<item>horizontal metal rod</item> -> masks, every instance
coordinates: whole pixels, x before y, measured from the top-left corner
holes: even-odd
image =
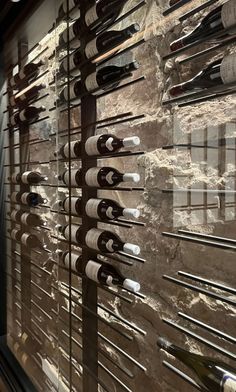
[[[178,274],[187,278],[213,287],[230,293],[234,295],[236,295],[236,289],[232,287],[224,285],[225,284],[218,283],[214,281],[204,278],[182,271],[178,271]]]
[[[207,0],[209,1],[204,1],[206,2],[202,4],[190,11],[186,13],[179,18],[179,21],[182,22],[192,16],[199,13],[201,11],[219,1],[217,0]]]
[[[212,100],[230,95],[234,95],[236,93],[236,89],[229,89],[231,90],[226,90],[226,91],[221,93],[221,92],[209,95],[205,95],[201,98],[202,97],[195,99],[191,100],[187,102],[180,103],[178,106],[181,107],[185,107],[191,105],[202,103],[207,101],[207,102]]]
[[[119,383],[119,386],[123,389],[128,392],[132,392],[132,390],[127,386],[116,376],[105,366],[99,361],[98,360],[99,367],[105,371],[118,385]]]
[[[222,331],[211,326],[210,325],[203,322],[184,313],[180,312],[178,312],[178,315],[184,319],[216,335],[234,344],[236,343],[236,338],[223,332]]]
[[[188,57],[179,60],[179,64],[181,65],[194,60],[201,57],[213,52],[226,46],[234,43],[236,39],[234,36],[233,38],[227,39],[222,42],[223,43],[217,44],[211,47],[201,51],[195,54],[187,56]]]
[[[131,323],[111,310],[103,305],[99,304],[98,305],[99,308],[113,316],[115,318],[122,322],[122,323],[126,325],[130,328],[144,336],[146,336],[147,332],[142,329],[138,327],[132,323]]]
[[[182,193],[186,192],[197,193],[201,193],[218,194],[230,194],[235,195],[236,193],[236,191],[232,190],[226,190],[218,189],[220,190],[206,189],[190,189],[186,188],[184,189],[162,189],[162,192],[165,193]]]
[[[145,39],[141,39],[141,40],[133,44],[128,47],[117,52],[111,54],[101,61],[100,62],[98,58],[98,62],[99,66],[105,64],[107,61],[114,60],[114,59],[123,55],[126,53],[130,52],[130,51],[135,49],[141,45],[146,42]]]
[[[113,317],[117,319],[130,328],[143,335],[144,337],[146,334],[146,332],[140,328],[133,324],[128,321],[111,310],[105,307],[104,305],[98,304],[98,308],[99,308],[113,316]],[[81,292],[77,289],[66,284],[67,283],[62,283],[63,286],[67,287],[68,290],[72,290],[73,291],[79,295],[82,296],[82,292]],[[81,306],[84,307],[84,305]]]
[[[174,373],[180,377],[189,384],[197,389],[202,392],[205,390],[197,383],[191,378],[183,372],[168,362],[167,361],[163,361],[162,364]]]
[[[236,306],[236,301],[232,299],[229,297],[221,295],[216,293],[197,286],[195,286],[193,285],[180,280],[166,275],[163,275],[163,279],[167,280],[177,285],[196,292],[201,293],[211,298],[227,303],[233,306]]]
[[[180,331],[198,341],[213,349],[222,354],[230,358],[231,359],[236,360],[236,354],[234,354],[231,352],[208,340],[193,332],[188,329],[177,324],[177,323],[167,319],[163,318],[162,317],[162,321],[168,325]]]
[[[166,16],[170,14],[183,6],[191,2],[193,0],[180,0],[179,2],[170,7],[166,10],[163,12],[163,16]]]
[[[212,239],[218,241],[219,241],[227,243],[234,244],[236,245],[236,239],[226,238],[226,237],[210,235],[205,233],[195,232],[181,229],[177,231],[180,233],[182,233],[188,235],[194,236],[202,238]]]
[[[102,98],[110,94],[115,93],[132,85],[134,85],[145,80],[146,80],[145,76],[142,76],[137,79],[132,80],[129,82],[123,84],[119,86],[109,90],[105,91],[105,92],[98,95],[97,94],[97,99]]]
[[[163,236],[191,242],[207,246],[209,246],[222,249],[223,250],[236,251],[236,246],[231,245],[224,243],[213,241],[201,239],[194,236],[179,234],[167,232],[162,232],[162,234]]]

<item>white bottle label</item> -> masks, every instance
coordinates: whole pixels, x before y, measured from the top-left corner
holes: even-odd
[[[16,102],[15,100],[15,96],[12,96],[10,99],[10,104],[11,106],[15,106]]]
[[[85,50],[86,57],[89,59],[97,55],[99,52],[97,48],[97,38],[95,38],[87,44]]]
[[[13,192],[11,195],[11,201],[16,203],[17,202],[17,198],[18,192]]]
[[[28,172],[24,172],[22,175],[22,178],[21,179],[24,184],[27,184],[28,182],[28,175],[32,173],[32,171],[26,171]]]
[[[19,96],[19,98],[22,102],[23,101],[27,99],[27,96],[24,94],[23,94]]]
[[[72,169],[71,172],[71,186],[77,186],[80,184],[77,184],[76,179],[76,175],[78,171],[78,169]],[[65,172],[64,177],[64,182],[68,187],[69,185],[69,177],[70,179],[69,174],[69,170]]]
[[[220,69],[221,78],[224,84],[226,84],[231,83],[236,81],[236,54],[232,54],[225,57],[222,61]]]
[[[19,114],[19,118],[22,122],[27,121],[26,117],[25,116],[25,110],[21,111]]]
[[[112,152],[113,150],[114,152],[114,148],[112,144],[114,140],[113,136],[112,138],[111,136],[106,142],[106,147],[108,150]]]
[[[96,4],[88,10],[85,16],[85,21],[87,26],[89,26],[98,19],[97,10]]]
[[[98,179],[98,175],[100,170],[100,168],[90,168],[86,173],[85,177],[85,181],[88,186],[92,186],[99,187]]]
[[[73,25],[69,27],[69,41],[70,41],[75,38],[75,34],[73,30]],[[67,29],[63,32],[63,40],[66,44],[67,41],[67,38],[68,34]]]
[[[22,69],[21,69],[19,73],[19,77],[21,80],[25,78],[26,76],[24,72],[24,68]]]
[[[31,234],[25,233],[21,236],[21,241],[23,245],[27,246],[28,245],[27,242],[28,239],[30,235]]]
[[[70,86],[70,99],[74,99],[77,98],[75,92],[74,88],[75,84],[78,81],[74,81]],[[68,87],[66,86],[63,91],[63,94],[65,101],[68,101]]]
[[[28,193],[23,193],[21,197],[21,201],[23,204],[27,204],[27,201]]]
[[[86,266],[85,271],[87,277],[92,280],[98,283],[99,283],[98,277],[98,273],[101,267],[101,264],[95,262],[91,260],[89,260]]]
[[[111,171],[106,175],[106,182],[107,180],[108,184],[113,185],[114,184],[113,177],[114,173],[115,172]]]
[[[80,254],[77,254],[72,252],[71,255],[71,269],[76,272],[77,272],[76,265],[77,261],[80,256]],[[67,253],[64,259],[64,264],[69,270],[70,266],[70,260],[69,253]]]
[[[98,87],[99,89],[99,86],[97,82],[97,76],[96,72],[95,72],[91,74],[86,78],[85,83],[86,88],[88,92],[92,92],[92,91],[97,89]]]
[[[87,215],[92,218],[99,219],[98,210],[99,204],[100,206],[101,200],[99,199],[89,199],[87,203],[85,208],[86,212]]]
[[[21,222],[26,225],[28,224],[27,220],[29,215],[30,214],[26,212],[22,214],[24,215],[21,216]]]
[[[79,229],[81,227],[77,225],[73,225],[72,223],[71,228],[71,241],[75,243],[77,243],[77,232]],[[65,238],[68,240],[70,240],[70,236],[69,225],[67,225],[65,231]]]
[[[20,173],[14,173],[13,175],[12,173],[11,179],[14,184],[17,184],[17,178]]]
[[[87,233],[85,239],[85,243],[86,241],[87,246],[91,248],[99,251],[98,244],[99,238],[103,231],[99,229],[97,229],[93,228],[95,229],[90,229]]]
[[[11,235],[10,235],[13,240],[16,240],[16,237],[19,230],[18,229],[14,229],[11,231]]]
[[[71,200],[71,213],[75,215],[77,215],[78,214],[76,210],[76,205],[78,198],[76,197],[72,197]],[[64,207],[65,211],[69,213],[69,198],[66,198],[64,205]]]
[[[71,154],[71,158],[75,158],[77,157],[75,153],[75,147],[78,142],[76,141],[74,141],[70,143],[70,148],[71,148],[70,152]],[[69,143],[66,143],[63,149],[64,154],[66,158],[69,158]]]
[[[75,67],[73,56],[73,55],[69,57],[69,70],[73,70]],[[63,68],[66,73],[68,70],[68,63],[67,58],[65,58],[62,63]]]
[[[11,220],[15,221],[16,223],[17,221],[16,217],[17,217],[18,210],[13,210],[11,214]]]
[[[93,136],[89,138],[88,138],[85,144],[85,150],[87,154],[87,155],[91,156],[96,155],[100,155],[99,150],[98,152],[97,144],[100,137],[100,135],[95,135],[97,136]]]
[[[235,0],[229,0],[223,5],[221,13],[222,25],[223,23],[224,28],[228,28],[236,25],[236,4]],[[235,31],[233,31],[229,34],[235,34]]]
[[[236,378],[233,378],[235,377],[228,375],[230,376],[225,376],[223,380],[223,387],[222,392],[236,392]]]

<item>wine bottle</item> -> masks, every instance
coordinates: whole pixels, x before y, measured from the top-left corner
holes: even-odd
[[[86,234],[84,239],[84,231],[82,226],[71,224],[71,240],[72,242],[81,246],[85,243],[89,248],[106,253],[112,253],[116,252],[121,251],[135,255],[137,255],[141,252],[139,246],[132,244],[128,243],[124,243],[117,235],[109,231],[94,228],[89,230]],[[64,236],[68,240],[70,240],[70,228],[68,224],[65,227],[59,226],[59,230]]]
[[[13,173],[11,177],[8,177],[8,180],[11,180],[12,183],[17,184],[23,183],[24,184],[30,184],[35,185],[33,184],[38,184],[43,181],[47,181],[48,179],[48,177],[44,176],[41,175],[41,173],[34,171],[27,171],[23,173],[22,172],[22,176],[20,173]]]
[[[28,233],[23,233],[20,240],[22,244],[23,245],[29,248],[38,248],[40,249],[45,248],[45,245],[42,245],[42,244],[38,237],[32,234]]]
[[[37,214],[32,213],[24,212],[21,217],[20,219],[21,223],[25,225],[34,227],[43,225],[44,227],[46,224],[46,222]]]
[[[137,218],[140,216],[140,212],[138,209],[130,208],[122,208],[116,201],[109,199],[89,199],[86,204],[85,209],[88,216],[95,219],[108,220],[112,220],[116,219],[120,217],[131,218]],[[82,197],[71,197],[71,213],[74,215],[82,216]],[[70,197],[66,197],[60,204],[64,209],[69,214],[69,205]]]
[[[125,278],[117,269],[110,264],[104,262],[102,264],[92,260],[89,260],[86,266],[85,271],[86,276],[90,279],[102,285],[109,286],[122,286],[127,289],[133,292],[137,292],[140,291],[140,284],[130,279]]]
[[[81,23],[79,19],[73,23],[69,28],[69,32],[66,28],[64,31],[60,36],[59,39],[59,46],[65,46],[67,43],[68,37],[69,39],[70,45],[70,49],[76,49],[80,47],[80,25]]]
[[[203,38],[209,37],[213,34],[222,31],[222,35],[225,35],[224,30],[228,28],[232,27],[236,25],[236,4],[235,0],[228,0],[227,2],[219,6],[206,15],[202,20],[192,32],[172,42],[170,46],[172,51],[175,51],[195,42]],[[234,32],[230,34],[235,34],[235,30]]]
[[[117,169],[110,167],[95,167],[89,169],[85,174],[85,184],[89,186],[100,187],[113,187],[123,182],[130,182],[132,181],[136,183],[140,181],[140,176],[136,173],[129,173],[121,174]],[[79,187],[83,185],[83,176],[82,169],[71,169],[71,181],[69,181],[69,170],[65,171],[62,176],[57,177],[63,181],[65,185],[70,186],[68,185],[75,186],[79,186]]]
[[[17,113],[12,115],[10,119],[10,125],[14,127],[14,126],[31,122],[37,120],[39,117],[40,113],[46,111],[46,108],[43,106],[39,107],[29,106],[27,108]]]
[[[175,97],[190,91],[199,90],[231,83],[236,82],[236,54],[232,54],[224,57],[211,63],[205,68],[201,71],[193,78],[183,83],[174,86],[170,88],[169,92],[172,97]]]
[[[7,230],[10,235],[11,239],[16,241],[20,242],[22,234],[22,233],[21,229],[17,229],[16,228],[12,229],[13,230],[9,229]]]
[[[31,353],[35,354],[35,353],[39,352],[42,346],[40,342],[31,336],[30,332],[23,332],[19,337],[19,341],[20,343],[24,348],[27,353],[31,354]]]
[[[67,269],[69,269],[71,264],[71,270],[77,273],[81,274],[82,272],[82,267],[81,269],[82,263],[82,253],[80,252],[74,252],[74,251],[70,253],[69,251],[65,251],[67,252],[62,252],[62,254],[60,256],[62,262]],[[71,259],[71,263],[70,260],[70,258]],[[70,257],[71,254],[71,258]]]
[[[139,137],[136,136],[132,137],[128,137],[121,139],[112,134],[101,134],[103,135],[98,135],[88,138],[85,144],[85,150],[87,154],[87,155],[91,156],[96,155],[100,155],[112,153],[119,151],[122,148],[133,148],[140,145],[140,141]]]
[[[28,90],[27,90],[22,94],[18,94],[11,97],[9,101],[11,107],[18,106],[18,105],[23,104],[27,101],[27,102],[37,97],[39,94],[41,90],[46,88],[46,84],[42,83],[41,84],[34,86]]]
[[[128,0],[101,0],[98,2],[94,2],[94,4],[87,12],[85,16],[85,22],[88,28],[89,27],[93,27],[97,28],[101,26],[108,26],[112,24],[119,16]],[[91,25],[96,25],[94,26]]]
[[[71,197],[71,214],[75,215],[82,216],[82,198],[80,197]],[[68,214],[70,211],[70,198],[68,197],[58,203]]]
[[[133,71],[137,70],[139,67],[138,61],[134,61],[130,63],[123,66],[117,66],[113,65],[104,67],[89,75],[87,77],[83,85],[81,80],[77,80],[71,83],[70,88],[70,99],[80,99],[85,95],[89,93],[96,94],[100,92],[99,90],[105,90],[109,88],[114,88],[120,84],[121,80],[131,75]],[[60,100],[63,104],[63,102],[67,102],[68,98],[68,88],[66,87],[60,92]]]
[[[81,142],[79,141],[72,141],[74,142],[67,143],[60,148],[59,151],[55,152],[54,155],[56,156],[60,155],[61,157],[65,159],[69,159],[69,148],[70,150],[70,157],[73,158],[77,158],[81,157]]]
[[[16,203],[20,203],[24,205],[29,205],[27,206],[33,207],[37,206],[39,204],[45,203],[48,201],[40,196],[38,193],[32,192],[12,192],[11,196],[10,194],[9,196],[12,202]]]
[[[139,24],[133,24],[121,31],[114,31],[116,30],[107,31],[98,35],[98,36],[89,42],[86,46],[84,54],[87,59],[90,59],[100,53],[107,52],[115,47],[120,45],[130,38],[136,33],[141,30]],[[78,50],[71,56],[70,61],[70,71],[72,71],[76,68],[79,68],[82,64],[84,60],[81,50]],[[68,70],[68,62],[65,58],[60,65],[60,74],[67,74]]]
[[[215,360],[211,358],[196,354],[192,353],[169,342],[167,339],[160,337],[157,343],[158,346],[178,359],[193,371],[197,376],[201,384],[210,391],[215,392],[232,392],[236,391],[236,370],[230,366],[220,361]]]
[[[37,63],[32,62],[27,64],[21,69],[19,73],[15,74],[10,80],[10,86],[13,87],[18,84],[26,80],[30,80],[34,78],[39,74],[41,66],[45,64],[44,63],[43,61],[40,61]]]
[[[80,13],[79,8],[81,0],[69,0],[69,9],[70,15],[69,13],[70,18],[79,17]],[[62,4],[60,6],[58,12],[58,18],[61,19],[66,19],[67,15],[67,0],[64,0]],[[70,12],[75,6],[77,8],[71,12]]]
[[[85,150],[88,155],[100,155],[112,153],[118,151],[122,148],[132,148],[140,145],[140,140],[138,136],[124,138],[124,139],[119,138],[112,134],[103,134],[101,135],[93,136],[87,139],[85,146]],[[59,151],[54,154],[55,156],[60,155],[65,159],[69,159],[69,146],[71,153],[71,158],[80,158],[82,150],[81,145],[81,141],[76,141],[67,143],[60,148]]]
[[[21,216],[25,213],[21,210],[17,210],[16,209],[12,210],[12,212],[7,212],[7,214],[13,222],[20,223],[21,221]]]

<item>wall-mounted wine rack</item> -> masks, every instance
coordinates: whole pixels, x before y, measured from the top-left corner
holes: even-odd
[[[95,89],[93,93],[82,97],[80,101],[71,99],[71,84],[77,79],[85,83],[86,78],[99,67],[133,50],[144,43],[144,38],[124,46],[117,52],[115,44],[109,51],[100,52],[89,61],[84,57],[79,78],[71,76],[70,67],[70,59],[73,52],[70,47],[69,29],[72,21],[70,16],[78,7],[70,8],[72,1],[66,0],[65,30],[67,35],[67,46],[52,48],[52,37],[45,44],[37,43],[29,49],[30,43],[18,41],[18,62],[7,71],[8,85],[15,72],[28,63],[47,59],[47,63],[33,81],[48,80],[48,85],[37,98],[31,100],[29,104],[37,106],[45,103],[48,110],[35,120],[17,127],[5,124],[2,131],[5,139],[3,149],[7,158],[4,165],[6,173],[5,180],[6,194],[4,203],[11,212],[17,207],[17,203],[7,200],[7,194],[11,195],[14,191],[31,192],[31,185],[16,185],[6,178],[17,170],[21,173],[33,168],[47,171],[48,181],[34,185],[35,192],[43,195],[43,201],[33,208],[23,206],[24,210],[41,214],[46,222],[30,231],[46,245],[38,250],[23,246],[18,238],[12,239],[10,234],[6,234],[7,248],[6,254],[7,262],[6,270],[7,294],[7,318],[8,344],[34,384],[30,386],[31,390],[68,390],[97,392],[100,385],[103,391],[111,392],[109,385],[113,383],[121,390],[131,392],[131,386],[135,371],[146,372],[146,367],[109,336],[109,331],[128,345],[132,343],[135,333],[145,337],[145,331],[119,314],[100,300],[102,296],[117,299],[129,305],[133,303],[135,298],[145,299],[143,294],[123,288],[116,291],[110,287],[96,283],[87,278],[84,271],[89,260],[113,262],[115,266],[131,267],[136,263],[145,263],[144,259],[121,251],[114,255],[92,250],[85,245],[81,246],[82,258],[82,274],[75,273],[72,267],[71,251],[76,248],[71,238],[71,225],[75,219],[71,206],[71,198],[77,190],[71,183],[71,166],[80,164],[83,172],[98,165],[98,162],[118,158],[141,156],[143,151],[125,151],[89,157],[85,150],[85,141],[104,128],[121,124],[130,124],[134,121],[144,118],[144,114],[136,115],[129,111],[105,118],[99,118],[97,111],[97,101],[105,96],[145,81],[144,75],[130,80],[131,73],[123,81],[117,78],[115,86],[111,88],[109,83],[103,85],[104,90]],[[112,228],[131,230],[134,226],[143,227],[144,222],[122,218],[104,221],[87,217],[85,209],[86,204],[89,199],[98,197],[100,187],[90,187],[83,183],[80,189],[82,200],[82,215],[80,223],[85,232],[102,224]],[[80,49],[83,54],[87,44],[105,29],[86,28],[85,13],[94,5],[94,1],[81,0],[80,9],[80,20],[84,32],[81,36]],[[68,159],[58,157],[45,159],[47,151],[58,150],[58,144],[69,143],[79,137],[82,144],[81,160],[73,158],[69,147]],[[24,344],[18,340],[26,332],[40,347],[39,352],[35,351],[31,357],[24,357]],[[67,59],[67,74],[63,83],[55,72],[50,76],[50,60],[60,64],[63,59]],[[110,28],[125,20],[145,5],[146,1],[141,1],[110,23]],[[52,176],[55,164],[60,175],[66,164],[70,173],[68,186]],[[64,191],[69,198],[69,212],[64,212],[57,204],[53,205],[52,198],[59,200]],[[66,221],[69,226],[69,239],[65,239],[55,229],[56,223]],[[62,263],[56,251],[61,248],[69,251],[69,271]],[[143,192],[143,187],[117,186],[112,188],[113,192]],[[56,99],[52,99],[53,93],[57,96],[62,87],[66,87],[68,95],[68,102],[63,104]],[[61,20],[57,19],[48,32],[51,37],[60,29]],[[8,217],[4,220],[10,229],[18,227],[25,232],[25,225],[18,226]],[[110,349],[120,355],[127,364],[125,367],[110,354]],[[2,112],[8,118],[17,113],[10,105]],[[57,381],[46,367],[45,360],[57,370]],[[11,97],[15,92],[9,88],[2,94],[6,99]],[[50,344],[54,344],[55,352],[50,356]],[[102,191],[108,193],[111,187],[103,187]],[[27,87],[27,83],[20,86],[20,90]],[[113,323],[108,321],[108,317],[117,321]],[[55,12],[59,7],[55,1]],[[78,315],[74,307],[80,310]],[[19,110],[25,109],[24,104]],[[50,126],[48,133],[47,122]]]

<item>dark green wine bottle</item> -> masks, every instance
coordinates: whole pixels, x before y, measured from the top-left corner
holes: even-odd
[[[159,337],[157,343],[158,346],[178,359],[194,372],[197,376],[201,385],[205,388],[210,392],[236,392],[236,369],[234,369],[228,365],[220,361],[207,357],[189,352],[171,343],[165,338]]]

